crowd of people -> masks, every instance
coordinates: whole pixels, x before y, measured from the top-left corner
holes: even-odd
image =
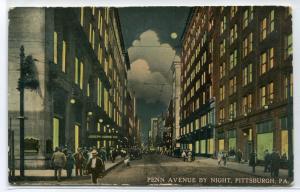
[[[194,152],[188,149],[184,150],[183,150],[181,154],[181,158],[182,156],[184,163],[185,161],[190,162],[194,161],[195,157],[195,154],[193,153]]]
[[[105,169],[105,162],[110,160],[113,164],[117,156],[120,155],[125,158],[128,152],[124,149],[107,148],[101,147],[103,148],[90,147],[89,149],[85,147],[83,148],[78,148],[76,153],[72,153],[72,152],[68,147],[62,148],[56,147],[51,159],[51,164],[54,170],[54,175],[57,180],[61,181],[62,170],[65,169],[67,174],[67,177],[70,178],[72,177],[72,172],[75,165],[75,176],[81,176],[91,174],[92,180],[93,183],[97,183],[97,179],[101,173],[104,173]]]
[[[281,156],[279,155],[279,151],[273,149],[272,153],[269,152],[267,148],[264,153],[264,172],[270,172],[271,176],[277,178],[279,175],[279,171],[281,162],[286,161],[287,159],[287,157],[285,153]]]
[[[218,167],[222,166],[226,167],[229,160],[237,162],[237,163],[248,162],[250,166],[254,167],[258,164],[256,151],[249,154],[249,161],[246,161],[243,153],[239,148],[236,152],[234,149],[230,149],[227,153],[227,151],[222,151],[215,154],[215,156],[217,159],[217,163]],[[264,163],[264,172],[268,172],[272,175],[270,176],[277,178],[279,175],[279,169],[280,169],[282,165],[280,164],[283,162],[287,162],[287,157],[286,153],[283,153],[280,157],[279,151],[274,149],[271,153],[270,153],[267,148],[264,153],[264,161],[259,161]],[[180,155],[184,162],[189,162],[194,161],[195,157],[195,155],[192,151],[188,149],[184,149],[184,150],[180,149],[181,153],[181,155]],[[174,152],[174,154],[175,157],[180,157],[175,154]]]

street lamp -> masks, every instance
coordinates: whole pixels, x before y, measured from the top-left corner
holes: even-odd
[[[99,122],[102,123],[103,121],[103,119],[99,119]]]
[[[88,116],[92,116],[93,113],[90,111],[89,113],[88,111]]]
[[[73,98],[71,98],[70,102],[71,104],[75,104],[76,102],[77,101]]]

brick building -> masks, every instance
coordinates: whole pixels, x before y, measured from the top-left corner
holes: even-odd
[[[288,129],[292,128],[292,94],[293,90],[292,75],[292,34],[291,11],[288,7],[199,7],[193,9],[183,37],[182,70],[182,89],[181,132],[183,147],[187,144],[197,153],[197,139],[200,139],[200,155],[204,145],[209,153],[221,151],[235,152],[239,149],[243,152],[245,161],[249,159],[249,152],[256,151],[258,159],[262,161],[266,148],[270,151],[274,148],[280,151],[281,155],[288,155]],[[208,134],[203,127],[215,127],[215,134]],[[204,143],[203,138],[204,134],[210,142]],[[198,129],[204,133],[197,134]],[[210,138],[214,138],[212,144]]]

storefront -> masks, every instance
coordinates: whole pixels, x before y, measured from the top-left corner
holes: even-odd
[[[272,151],[273,147],[273,133],[274,123],[271,119],[270,121],[267,121],[259,123],[256,124],[257,132],[257,159],[259,160],[263,160],[264,158],[264,154],[265,150]]]
[[[229,130],[228,133],[228,145],[229,153],[234,151],[235,152],[237,151],[236,148],[237,141],[236,136],[236,129],[231,129],[233,130]]]
[[[224,137],[225,139],[224,134],[224,132],[218,132],[217,140],[218,138],[217,143],[218,141],[218,152],[220,152],[224,151],[225,147]]]

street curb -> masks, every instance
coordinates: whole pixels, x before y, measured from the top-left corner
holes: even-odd
[[[9,183],[13,185],[16,184],[13,182],[20,181],[52,181],[57,180],[53,177],[55,176],[47,176],[43,177],[39,176],[25,176],[25,178],[19,177],[21,176],[16,176],[13,178],[8,178]],[[103,174],[102,172],[102,177],[109,173],[109,172],[115,168],[119,165],[123,163],[123,158],[122,160],[118,162],[114,165],[105,170]],[[90,175],[87,175],[83,176],[74,176],[71,178],[70,179],[74,180],[89,179],[90,177]],[[62,181],[67,180],[70,178],[62,177]]]

